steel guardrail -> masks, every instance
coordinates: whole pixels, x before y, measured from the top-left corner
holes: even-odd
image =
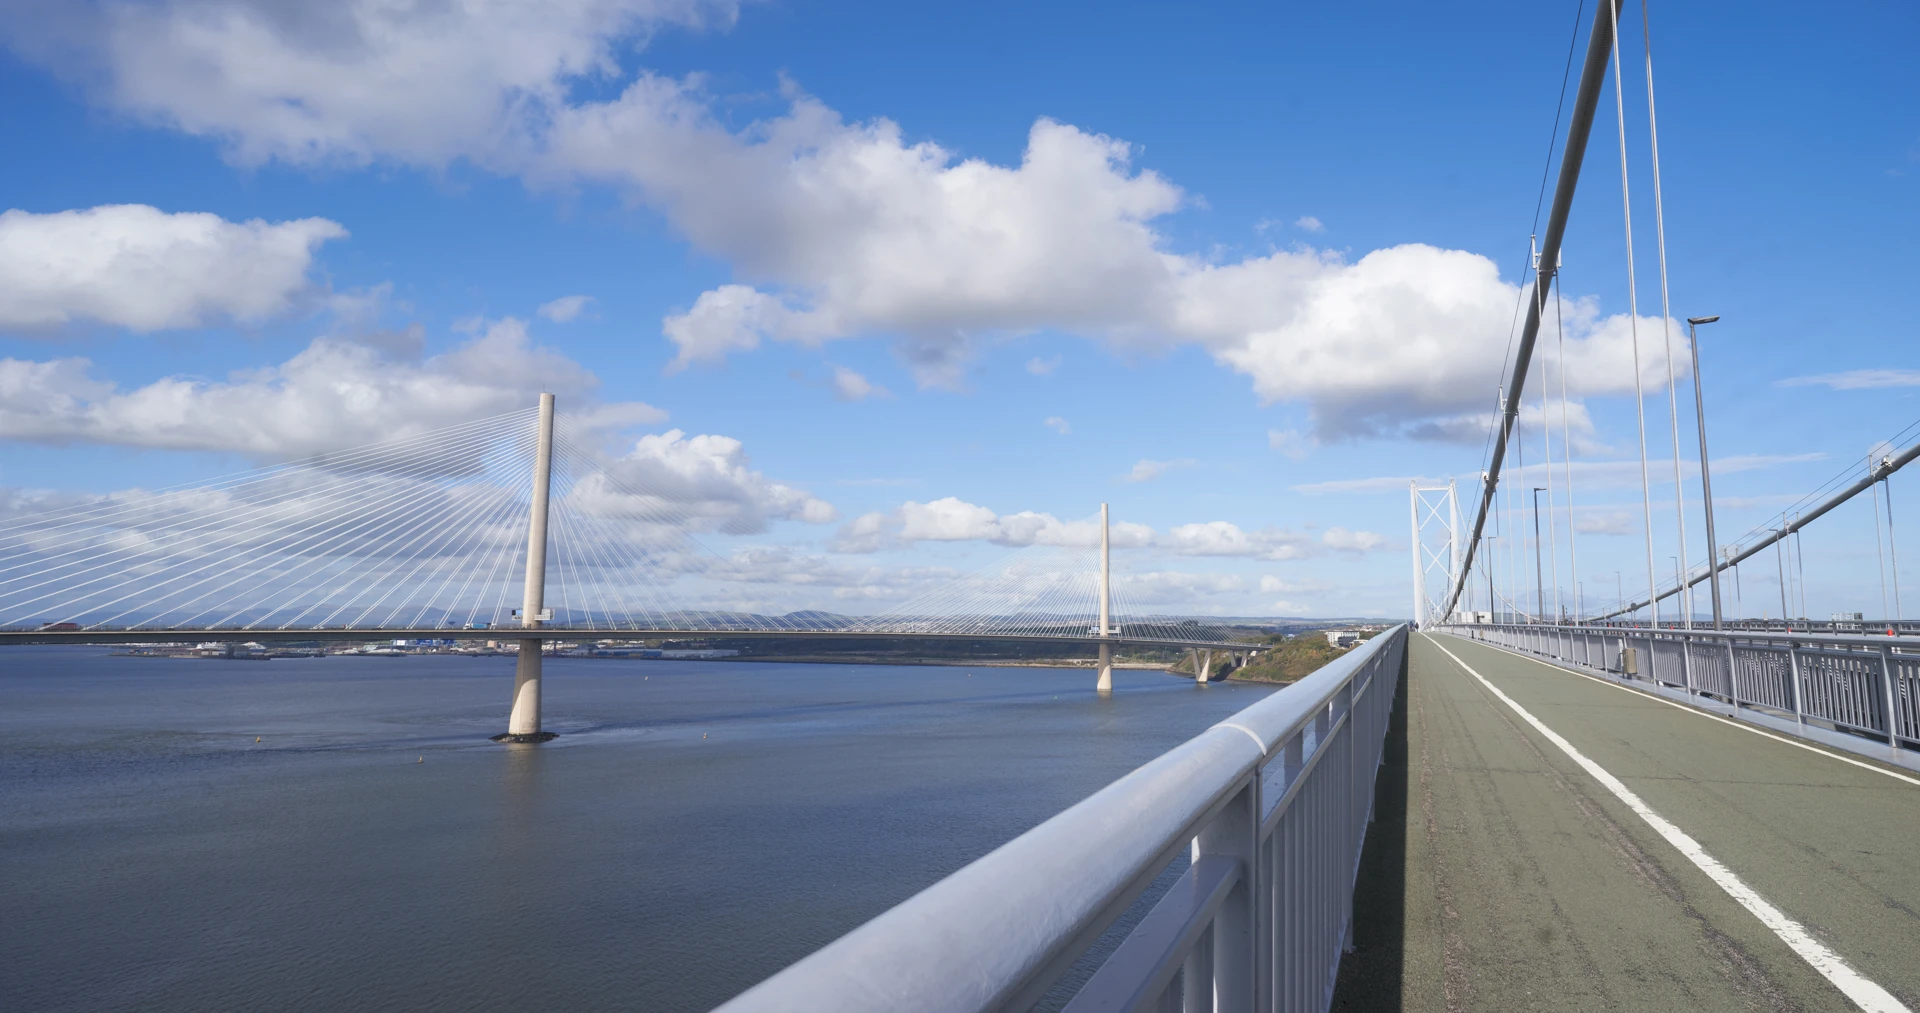
[[[1614,625],[1510,624],[1456,624],[1442,627],[1446,632],[1551,659],[1567,666],[1648,687],[1757,724],[1912,769],[1920,769],[1920,637],[1892,633],[1693,629]]]
[[[1407,628],[1402,625],[1368,640],[1321,670],[1239,712],[722,1005],[726,1013],[814,1010],[848,1013],[911,1010],[949,1013],[1026,1010],[1055,991],[1063,974],[1170,868],[1185,860],[1186,870],[1067,1003],[1066,1010],[1148,1009],[1324,1011],[1330,1003],[1338,964],[1351,932],[1352,894],[1386,733],[1406,657]]]

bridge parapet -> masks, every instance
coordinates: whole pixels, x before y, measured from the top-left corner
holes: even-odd
[[[1550,659],[1578,670],[1636,684],[1665,695],[1768,728],[1920,771],[1920,636],[1839,632],[1796,632],[1744,629],[1722,631],[1613,625],[1468,624],[1443,627],[1447,632]]]
[[[1185,858],[1186,870],[1065,1005],[1068,1010],[1163,1008],[1177,999],[1188,1009],[1325,1009],[1351,925],[1352,889],[1374,797],[1373,782],[1406,656],[1407,628],[1402,626],[1371,640],[1307,678],[1245,709],[720,1007],[729,1013],[800,1009],[970,1011],[1023,1010],[1071,988],[1060,981],[1164,872]]]

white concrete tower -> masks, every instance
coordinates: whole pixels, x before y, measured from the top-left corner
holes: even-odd
[[[555,399],[552,393],[541,393],[539,402],[538,423],[530,514],[529,535],[521,616],[523,629],[538,629],[549,614],[545,611],[544,598],[553,425]],[[542,637],[520,638],[509,728],[504,738],[510,741],[538,741],[553,737],[541,731]]]
[[[1104,639],[1110,635],[1110,566],[1109,517],[1108,504],[1103,503],[1101,507],[1099,591],[1099,615],[1098,636]],[[1112,658],[1110,644],[1102,643],[1099,647],[1099,660],[1097,692],[1112,692]]]

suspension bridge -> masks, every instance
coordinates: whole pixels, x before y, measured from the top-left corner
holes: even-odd
[[[738,996],[725,1010],[1119,1010],[1534,1009],[1920,1009],[1920,670],[1920,626],[1901,619],[1889,479],[1920,455],[1911,428],[1768,522],[1724,543],[1716,530],[1695,329],[1719,318],[1688,317],[1706,551],[1690,555],[1648,23],[1641,21],[1675,498],[1673,573],[1656,564],[1618,0],[1601,0],[1592,16],[1569,115],[1553,124],[1559,174],[1531,262],[1469,521],[1463,524],[1459,483],[1410,482],[1412,619],[1222,722]],[[700,518],[544,396],[537,407],[424,435],[239,474],[185,489],[116,493],[0,526],[0,644],[493,637],[519,642],[507,739],[538,740],[544,641],[689,637],[816,637],[1071,644],[1097,649],[1103,691],[1116,647],[1247,652],[1230,630],[1138,608],[1112,580],[1105,506],[1085,543],[1038,546],[872,617],[728,608],[748,574],[692,537]],[[1559,277],[1572,202],[1609,75],[1618,135],[1639,435],[1646,588],[1591,607],[1576,579],[1570,605],[1558,567],[1580,573],[1565,367],[1560,370],[1558,458],[1545,367],[1529,388],[1549,313],[1559,334]],[[1866,494],[1893,574],[1883,618],[1808,619],[1799,533]],[[1728,616],[1722,582],[1771,555],[1781,592],[1777,617]],[[1506,460],[1523,456],[1522,404],[1539,394],[1540,488],[1514,489]],[[1525,522],[1521,492],[1548,495],[1547,521]],[[1707,585],[1712,618],[1699,620],[1691,595]]]
[[[724,1010],[1089,1010],[1846,1009],[1899,1013],[1920,1009],[1920,837],[1920,625],[1901,621],[1889,478],[1920,455],[1912,427],[1756,529],[1723,544],[1716,529],[1696,331],[1719,317],[1688,317],[1706,552],[1690,556],[1648,17],[1641,18],[1662,333],[1640,333],[1619,0],[1601,0],[1590,21],[1544,232],[1536,235],[1474,503],[1463,525],[1459,480],[1409,482],[1413,621],[1222,723],[745,993]],[[1609,75],[1619,144],[1647,590],[1596,606],[1559,576],[1581,573],[1558,279],[1573,198]],[[1864,493],[1873,501],[1885,616],[1809,621],[1799,533]],[[1657,565],[1643,338],[1664,351],[1673,460],[1675,563],[1668,578]],[[1729,617],[1721,582],[1771,561],[1781,587],[1778,615]],[[1691,589],[1710,587],[1711,619],[1696,618]],[[1557,420],[1546,379],[1552,360],[1561,364]],[[1521,431],[1527,394],[1539,395],[1532,433]],[[1566,74],[1572,79],[1582,16],[1576,15]],[[1535,356],[1549,319],[1557,352]],[[1526,435],[1542,455],[1522,467]]]

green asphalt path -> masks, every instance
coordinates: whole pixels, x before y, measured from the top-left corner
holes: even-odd
[[[1695,840],[1713,857],[1859,972],[1920,1013],[1920,787],[1501,650],[1454,637],[1414,634],[1356,897],[1355,950],[1342,963],[1335,1010],[1843,1010],[1856,1008],[1840,991],[1606,788],[1440,651],[1441,644]]]

